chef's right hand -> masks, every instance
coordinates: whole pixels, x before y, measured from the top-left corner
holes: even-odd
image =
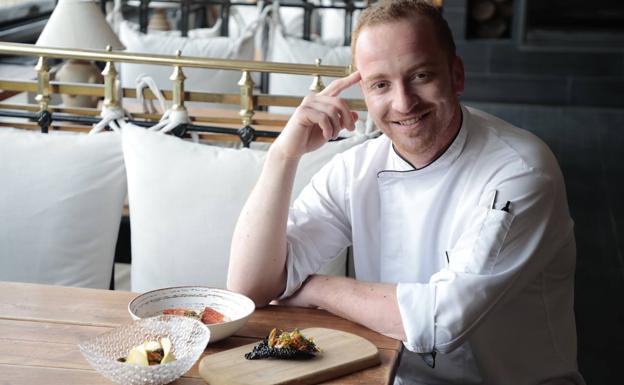
[[[345,101],[339,98],[341,92],[360,81],[361,75],[357,71],[346,77],[335,80],[327,87],[318,93],[306,96],[289,120],[282,132],[272,145],[273,151],[279,151],[285,159],[298,159],[306,153],[315,150],[331,139],[335,139],[341,129],[345,128],[351,131],[355,129],[355,122],[358,117],[357,113],[349,109]]]

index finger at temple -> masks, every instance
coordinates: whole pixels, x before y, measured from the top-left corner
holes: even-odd
[[[352,86],[361,80],[361,76],[358,70],[343,78],[338,79],[333,81],[323,90],[318,95],[333,96],[337,96],[343,91],[348,88]]]

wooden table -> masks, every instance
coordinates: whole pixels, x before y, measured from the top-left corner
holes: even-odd
[[[113,384],[92,369],[78,350],[79,342],[103,333],[121,324],[132,322],[126,306],[136,293],[18,283],[0,282],[0,385],[70,385],[79,384],[84,385]],[[270,306],[255,311],[246,325],[233,336],[209,346],[204,354],[209,354],[258,341],[273,327],[285,329],[315,327],[333,328],[356,334],[368,339],[380,349],[381,365],[333,380],[328,384],[392,384],[401,349],[401,342],[383,336],[364,327],[320,310],[274,306]],[[189,372],[173,384],[206,384],[199,376],[196,364]]]

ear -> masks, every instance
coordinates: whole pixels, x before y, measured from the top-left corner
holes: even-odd
[[[452,63],[451,72],[452,84],[454,92],[458,95],[464,91],[464,87],[465,75],[463,61],[459,56],[455,56]]]

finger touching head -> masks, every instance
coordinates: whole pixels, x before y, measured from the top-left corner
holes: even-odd
[[[361,80],[360,72],[356,71],[345,77],[332,81],[326,88],[319,93],[319,95],[332,96],[338,96],[345,90],[351,87],[356,84]]]

